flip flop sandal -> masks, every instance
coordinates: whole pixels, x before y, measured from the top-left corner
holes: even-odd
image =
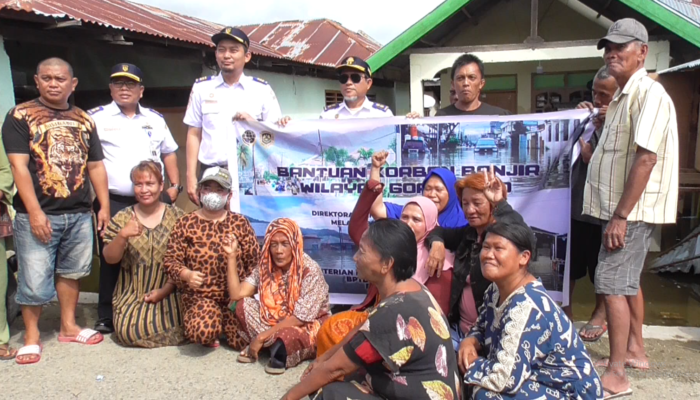
[[[283,374],[286,370],[286,368],[282,367],[277,367],[273,366],[271,362],[267,362],[269,363],[265,366],[265,372],[271,375],[279,375]]]
[[[43,348],[41,344],[37,345],[29,345],[21,347],[17,353],[15,359],[17,364],[21,365],[25,365],[38,363],[41,359],[41,356]],[[20,360],[19,357],[24,356],[30,356],[34,355],[38,356],[32,360]]]
[[[584,342],[593,343],[599,341],[603,335],[607,332],[608,328],[606,324],[602,326],[598,325],[585,324],[579,331],[579,336]],[[601,330],[600,334],[594,337],[586,338],[581,336],[581,332],[590,330]]]
[[[248,353],[249,347],[245,347],[244,350],[240,352],[237,358],[237,362],[242,363],[254,363],[255,361],[252,357],[248,356]]]
[[[209,348],[215,349],[220,347],[220,343],[218,339],[213,342],[209,344],[205,344],[202,346]]]
[[[630,396],[633,394],[633,390],[629,387],[627,390],[615,393],[607,389],[603,388],[604,390],[604,400],[610,400],[623,397]]]
[[[85,328],[80,331],[78,335],[73,337],[68,337],[59,335],[57,340],[61,343],[77,343],[85,345],[95,345],[101,343],[104,339],[103,335],[97,331],[89,328]],[[90,341],[93,337],[98,339],[90,343]]]
[[[3,351],[5,353],[2,355],[0,355],[0,360],[5,361],[11,360],[15,358],[17,354],[17,350],[16,350],[12,348],[8,346],[4,348],[0,351]]]

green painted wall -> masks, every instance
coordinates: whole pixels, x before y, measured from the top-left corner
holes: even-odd
[[[3,123],[6,113],[15,105],[14,100],[14,93],[11,66],[9,58],[5,50],[4,43],[1,35],[0,37],[0,123]]]

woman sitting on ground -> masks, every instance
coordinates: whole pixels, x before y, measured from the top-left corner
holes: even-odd
[[[440,306],[440,311],[445,312],[449,310],[450,295],[454,254],[449,252],[444,255],[445,259],[440,270],[431,270],[427,267],[428,263],[428,249],[423,243],[428,234],[438,226],[438,211],[435,203],[425,196],[410,198],[402,210],[400,219],[406,223],[414,233],[418,245],[417,249],[418,259],[416,272],[413,278],[420,283],[426,286]],[[379,300],[379,295],[376,287],[370,285],[365,300],[357,307],[350,311],[338,313],[326,322],[319,333],[318,354],[319,356],[342,340],[352,328],[363,323],[367,316],[369,307],[376,305]],[[379,152],[373,156],[373,164],[369,180],[358,201],[349,223],[349,235],[357,246],[363,234],[369,227],[368,220],[370,212],[370,207],[381,194],[383,190],[383,186],[380,181],[380,170],[386,159],[388,152]]]
[[[271,358],[264,371],[270,374],[283,374],[286,368],[296,367],[302,361],[314,358],[316,354],[316,336],[323,321],[330,315],[329,289],[320,266],[303,251],[303,237],[299,226],[290,219],[282,218],[274,221],[268,226],[259,264],[244,281],[240,283],[238,269],[238,241],[234,236],[224,238],[223,247],[228,257],[228,290],[232,301],[237,302],[235,316],[241,327],[239,332],[247,346],[239,355],[238,362],[251,363],[255,361],[261,348],[270,348]],[[257,291],[260,301],[252,297]]]
[[[291,389],[282,399],[297,400],[321,390],[316,399],[331,400],[362,399],[416,400],[443,399],[458,399],[460,389],[460,378],[446,321],[431,293],[411,277],[415,274],[417,258],[415,235],[406,224],[397,220],[385,219],[374,222],[363,235],[357,252],[354,257],[359,277],[370,282],[377,287],[382,300],[362,325],[357,327],[341,342],[308,367],[301,382]]]
[[[150,348],[182,344],[185,340],[182,325],[179,296],[173,281],[169,279],[162,266],[170,234],[175,224],[184,212],[175,206],[163,204],[160,200],[163,189],[163,177],[160,164],[150,161],[143,161],[131,170],[131,177],[137,202],[135,206],[126,208],[115,215],[105,230],[103,251],[106,262],[121,268],[113,298],[115,335],[117,342],[125,346],[134,346]]]
[[[438,210],[438,222],[440,226],[447,228],[459,228],[468,225],[460,206],[460,199],[455,190],[455,185],[457,180],[453,172],[444,168],[437,168],[430,171],[422,183],[422,195],[434,202]],[[375,221],[383,218],[400,219],[403,211],[403,206],[388,202],[384,202],[381,191],[371,206],[370,214]],[[378,153],[382,155],[382,164],[377,168],[381,169],[385,162],[388,155],[386,151]],[[377,161],[374,156],[372,160],[374,169]]]
[[[454,252],[455,256],[450,302],[447,314],[456,348],[461,339],[469,332],[477,317],[477,311],[483,302],[483,295],[491,282],[482,276],[479,261],[479,256],[483,234],[487,227],[495,221],[523,221],[522,216],[507,203],[507,191],[505,185],[494,175],[493,166],[489,172],[484,171],[466,176],[457,183],[456,188],[462,202],[462,208],[470,226],[457,229],[437,227],[429,234],[425,242],[431,249],[428,263],[430,268],[440,268],[440,262],[446,250]]]
[[[487,228],[480,255],[481,269],[484,277],[492,282],[484,297],[484,305],[470,334],[461,343],[458,356],[460,369],[465,373],[464,382],[473,386],[473,399],[499,399],[546,398],[591,400],[604,398],[600,379],[587,352],[572,323],[561,309],[549,296],[542,283],[529,273],[528,268],[532,253],[535,249],[535,237],[529,227],[521,222],[497,222]]]
[[[234,314],[229,308],[230,301],[227,286],[228,261],[220,239],[235,235],[239,245],[238,270],[240,279],[248,276],[259,262],[259,248],[253,228],[244,216],[227,210],[227,205],[231,195],[232,183],[229,171],[218,166],[206,170],[198,185],[198,196],[202,208],[181,218],[172,230],[164,265],[167,272],[176,283],[182,292],[183,321],[186,338],[192,342],[211,347],[218,347],[220,334],[225,333],[229,345],[235,349],[242,349],[244,343],[238,332],[238,324],[235,320]]]

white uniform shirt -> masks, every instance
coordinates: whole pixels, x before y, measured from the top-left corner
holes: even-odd
[[[320,117],[322,119],[342,119],[365,118],[388,117],[393,117],[393,114],[389,107],[378,103],[375,103],[366,98],[359,110],[354,112],[350,110],[345,102],[326,107]]]
[[[111,104],[93,109],[88,111],[95,122],[105,158],[104,163],[108,176],[109,192],[117,195],[130,196],[134,195],[130,174],[132,169],[142,161],[149,160],[160,162],[165,177],[165,171],[161,158],[161,154],[168,154],[176,152],[178,147],[162,115],[151,109],[139,106],[135,116],[130,118],[123,114],[116,103]]]
[[[223,165],[229,162],[228,136],[236,134],[233,121],[233,117],[239,112],[246,112],[259,121],[275,123],[281,118],[281,110],[277,99],[271,86],[262,79],[241,75],[239,82],[231,86],[226,84],[221,74],[198,79],[193,86],[184,121],[186,125],[202,129],[202,138],[198,158],[201,163],[208,165]]]

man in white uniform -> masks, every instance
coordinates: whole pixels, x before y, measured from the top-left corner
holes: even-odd
[[[136,204],[131,177],[131,169],[143,160],[151,160],[161,164],[168,176],[171,186],[163,195],[162,202],[174,203],[182,189],[180,182],[176,152],[178,147],[162,115],[151,109],[140,106],[139,102],[144,93],[143,76],[139,68],[131,64],[122,63],[113,67],[109,85],[113,103],[87,111],[95,122],[105,158],[104,163],[108,177],[111,217],[125,208]],[[107,264],[101,255],[98,309],[98,319],[95,329],[103,333],[113,333],[112,316],[112,296],[119,274],[119,267]],[[95,210],[99,211],[99,203],[95,201]],[[104,247],[100,237],[99,242],[100,250]]]
[[[187,192],[192,202],[199,205],[196,193],[198,179],[198,165],[200,173],[211,167],[218,166],[234,171],[238,170],[236,165],[228,165],[231,148],[230,136],[237,134],[234,121],[249,121],[280,122],[281,114],[280,107],[274,92],[267,82],[258,78],[246,76],[243,69],[251,58],[249,37],[239,29],[228,27],[211,37],[216,46],[216,59],[221,72],[217,75],[198,79],[193,86],[184,121],[189,127],[187,137]],[[234,178],[233,191],[238,192],[237,174],[231,174]]]
[[[359,118],[390,117],[394,116],[388,106],[370,101],[366,96],[372,85],[371,68],[362,58],[350,56],[343,60],[336,68],[339,74],[338,78],[341,85],[340,89],[344,99],[343,103],[339,103],[326,107],[320,117],[322,119],[342,119]]]

